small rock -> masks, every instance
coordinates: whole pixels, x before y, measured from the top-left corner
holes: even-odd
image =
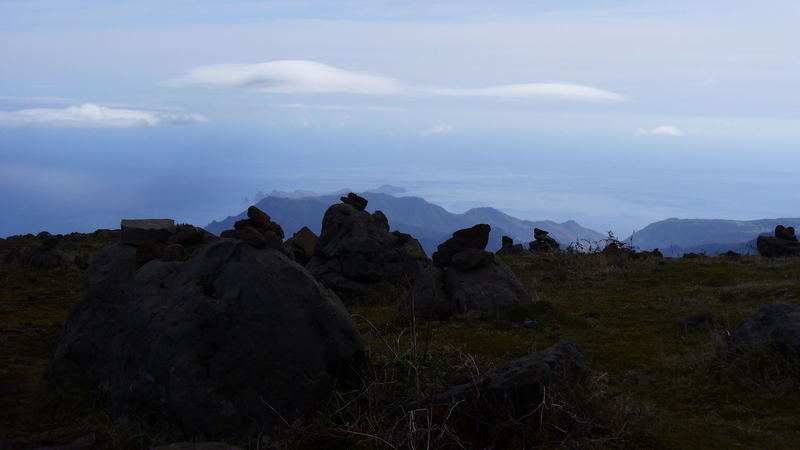
[[[529,329],[534,329],[539,327],[539,323],[529,318],[525,318],[522,324],[523,327]]]
[[[582,317],[590,319],[597,319],[601,317],[601,314],[597,312],[585,312],[581,314]]]
[[[368,203],[366,199],[354,193],[350,192],[345,196],[339,197],[343,204],[344,203],[350,205],[354,207],[360,211],[364,211]]]

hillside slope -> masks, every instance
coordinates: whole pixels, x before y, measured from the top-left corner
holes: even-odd
[[[644,250],[676,248],[684,248],[688,251],[695,251],[705,248],[710,252],[723,252],[730,249],[738,251],[744,249],[749,248],[748,244],[761,234],[772,234],[776,225],[800,227],[800,218],[788,218],[764,219],[745,221],[713,219],[683,219],[672,218],[653,223],[627,238],[636,246]]]

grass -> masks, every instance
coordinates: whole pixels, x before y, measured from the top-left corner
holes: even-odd
[[[536,302],[527,306],[484,317],[459,318],[444,322],[411,322],[398,315],[396,306],[402,290],[384,289],[350,309],[363,335],[371,360],[360,386],[338,392],[323,411],[305,423],[298,423],[271,445],[280,448],[389,448],[400,446],[423,448],[430,442],[453,448],[470,436],[453,434],[451,429],[433,431],[395,412],[402,405],[471,378],[488,369],[567,339],[584,346],[592,372],[590,379],[576,389],[554,393],[538,417],[544,428],[509,422],[503,432],[513,445],[520,436],[541,447],[604,448],[796,448],[800,433],[800,382],[796,365],[751,357],[733,363],[724,352],[724,336],[760,307],[777,302],[800,304],[800,260],[767,260],[759,257],[646,260],[611,259],[599,254],[556,254],[505,258]],[[111,448],[145,448],[160,441],[157,436],[127,435],[113,429],[104,399],[89,393],[58,394],[48,389],[40,379],[71,306],[82,293],[81,272],[73,266],[43,271],[0,265],[0,438],[24,447],[63,444],[87,436]],[[697,312],[710,312],[718,319],[714,325],[696,329],[684,327],[679,319]],[[79,250],[93,252],[106,242],[89,239]],[[244,447],[263,447],[264,442],[256,438],[236,443]],[[559,432],[567,423],[575,429],[569,433]],[[532,328],[522,326],[526,319],[536,322]],[[32,240],[14,243],[30,246]]]

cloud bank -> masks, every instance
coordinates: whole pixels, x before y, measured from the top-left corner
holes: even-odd
[[[651,134],[658,135],[679,136],[683,136],[684,132],[676,127],[670,126],[659,126],[651,130],[639,129],[637,131],[638,134]]]
[[[152,127],[162,125],[175,125],[188,124],[207,121],[204,117],[196,114],[177,112],[164,112],[108,107],[90,103],[85,103],[79,106],[71,106],[63,108],[37,108],[14,111],[0,111],[0,126],[72,127],[79,128],[121,128]]]
[[[319,94],[402,95],[494,98],[501,99],[555,99],[585,101],[625,101],[625,97],[617,93],[582,85],[562,83],[533,83],[515,84],[478,88],[465,88],[459,89],[413,85],[385,76],[341,69],[314,61],[298,60],[280,60],[257,64],[230,64],[203,66],[192,69],[182,76],[165,82],[166,86],[179,87],[235,88],[257,92],[283,94]]]

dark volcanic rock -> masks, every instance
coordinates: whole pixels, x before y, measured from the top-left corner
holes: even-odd
[[[342,203],[350,205],[357,209],[357,210],[362,211],[367,207],[368,201],[364,198],[350,191],[346,196],[339,197]]]
[[[796,236],[794,227],[785,227],[781,225],[777,225],[774,231],[774,236],[777,238],[792,241],[798,241]]]
[[[325,214],[322,225],[322,230],[313,255],[306,267],[322,283],[333,290],[345,301],[368,293],[382,283],[407,283],[413,281],[427,261],[424,251],[417,240],[404,233],[388,231],[389,227],[386,217],[380,211],[371,214],[345,203],[330,206]]]
[[[508,420],[528,421],[534,426],[538,426],[538,420],[531,420],[532,412],[541,407],[546,390],[568,389],[585,379],[589,372],[588,362],[582,348],[568,341],[564,340],[547,349],[512,361],[502,366],[487,371],[476,379],[453,387],[442,393],[405,405],[402,409],[405,415],[414,410],[414,416],[420,419],[419,425],[425,427],[431,422],[448,421],[448,426],[472,430],[477,439],[485,433],[493,433]],[[438,429],[443,423],[433,423]],[[467,446],[467,448],[483,448],[480,446]]]
[[[440,267],[445,267],[449,265],[454,254],[466,249],[475,249],[484,250],[488,242],[491,227],[486,224],[478,224],[470,228],[459,230],[453,233],[452,237],[437,247],[437,251],[433,254],[432,259],[434,264]]]
[[[530,298],[510,268],[496,255],[474,247],[485,243],[481,236],[488,235],[489,230],[480,225],[469,229],[457,231],[449,241],[439,246],[438,263],[423,269],[412,290],[406,297],[400,308],[421,318],[442,320],[458,314],[491,312],[511,306],[529,303]]]
[[[121,239],[122,243],[127,244],[138,245],[145,241],[154,240],[165,243],[175,231],[174,219],[123,219],[121,222]]]
[[[781,257],[800,256],[800,243],[797,239],[794,228],[778,225],[775,229],[775,237],[763,236],[759,236],[756,243],[759,254],[766,257]]]
[[[516,256],[528,254],[528,253],[524,248],[522,244],[514,244],[513,239],[507,236],[502,236],[502,246],[496,253],[497,255],[502,256]]]
[[[313,255],[318,239],[317,235],[307,227],[303,227],[298,231],[289,239],[286,242],[287,247],[292,251],[297,262],[302,265],[306,265]]]
[[[116,243],[105,248],[93,260],[87,274],[87,292],[72,311],[46,376],[55,387],[70,388],[79,386],[109,390],[115,421],[140,423],[187,436],[252,436],[306,417],[331,396],[334,380],[352,370],[365,357],[360,335],[343,304],[308,273],[277,250],[258,249],[237,240],[224,239],[201,246],[184,263],[153,260],[138,268],[135,261],[136,247]]]
[[[786,304],[775,304],[764,307],[749,318],[730,335],[727,341],[729,349],[735,353],[749,348],[762,349],[766,347],[776,350],[795,358],[800,358],[800,307]]]
[[[538,228],[534,228],[534,241],[529,242],[529,251],[536,253],[545,253],[559,250],[559,244],[553,237],[548,236],[549,232]]]

